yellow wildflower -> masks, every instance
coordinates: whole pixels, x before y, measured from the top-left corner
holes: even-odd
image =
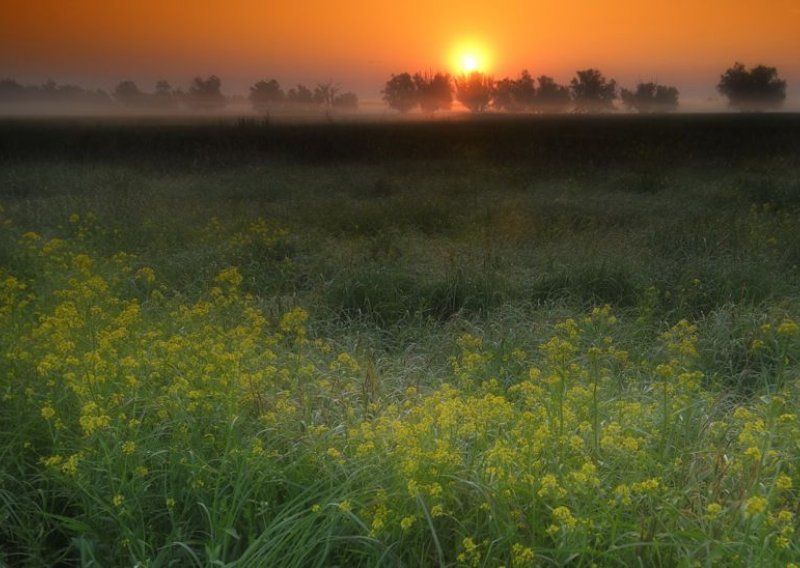
[[[785,319],[777,328],[777,334],[780,335],[790,336],[797,335],[800,330],[800,326],[794,321],[789,319]]]
[[[232,288],[237,288],[241,285],[243,278],[237,267],[229,267],[218,274],[214,280],[215,282],[228,284]]]
[[[400,522],[401,529],[405,531],[409,529],[413,526],[416,521],[416,516],[413,515],[404,517]]]
[[[518,543],[514,543],[511,550],[512,554],[512,566],[515,568],[519,568],[533,565],[535,554],[533,549]]]
[[[719,503],[713,502],[706,505],[706,520],[715,520],[723,513],[723,507]]]
[[[766,510],[768,503],[767,499],[763,497],[759,496],[753,496],[745,501],[744,508],[744,512],[746,516],[753,516],[762,513]]]
[[[560,506],[553,509],[552,514],[554,519],[559,522],[563,526],[569,528],[574,528],[578,522],[572,514],[570,509],[565,506]]]
[[[156,276],[155,272],[152,268],[148,267],[141,267],[135,274],[135,278],[143,281],[149,284],[155,283]]]

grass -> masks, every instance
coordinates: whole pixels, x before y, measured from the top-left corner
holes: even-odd
[[[0,565],[445,566],[790,566],[798,561],[800,349],[797,117],[552,118],[401,125],[142,125],[6,122],[0,130],[0,398]]]

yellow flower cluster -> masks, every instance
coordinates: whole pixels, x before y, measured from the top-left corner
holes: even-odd
[[[798,325],[783,313],[759,328],[750,345],[759,357],[777,353],[785,383],[758,396],[730,401],[710,393],[700,362],[698,326],[683,320],[652,338],[652,349],[633,354],[617,346],[619,320],[608,305],[555,324],[549,337],[519,345],[500,345],[474,331],[454,338],[449,364],[436,384],[378,389],[376,365],[360,354],[316,337],[313,317],[304,307],[268,305],[247,292],[251,277],[245,265],[227,264],[193,296],[169,290],[166,271],[152,269],[133,254],[104,255],[89,248],[90,237],[102,230],[92,216],[76,214],[70,221],[76,236],[50,239],[32,232],[18,236],[20,251],[36,266],[28,280],[0,271],[0,334],[6,347],[3,400],[36,423],[24,451],[34,453],[44,476],[78,492],[102,486],[95,501],[119,517],[129,515],[139,501],[157,503],[164,518],[217,498],[221,504],[233,494],[225,480],[244,471],[262,481],[275,471],[305,472],[309,479],[357,480],[358,494],[317,495],[291,505],[320,520],[336,514],[376,543],[409,543],[437,534],[446,564],[527,566],[571,561],[559,551],[609,545],[622,549],[654,541],[654,532],[666,525],[693,534],[719,532],[729,520],[747,538],[768,542],[783,564],[800,554],[795,540],[800,479],[797,377],[785,369],[797,354]],[[260,220],[235,235],[231,249],[274,245],[287,234]],[[274,514],[268,501],[263,513],[249,512],[257,524]],[[217,220],[205,231],[220,236],[226,230]],[[502,537],[488,534],[488,527],[502,527]]]

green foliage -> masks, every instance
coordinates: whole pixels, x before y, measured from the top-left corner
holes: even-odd
[[[590,265],[566,268],[537,279],[532,286],[532,299],[537,302],[544,302],[562,300],[572,301],[580,305],[587,306],[607,304],[624,307],[628,307],[636,303],[639,287],[636,282],[636,275],[625,266],[610,266],[606,263],[601,262]]]

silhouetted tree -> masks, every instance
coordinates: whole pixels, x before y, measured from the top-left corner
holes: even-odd
[[[351,92],[345,92],[335,96],[332,103],[333,107],[340,109],[347,110],[357,110],[359,102],[356,94]]]
[[[537,78],[538,88],[536,93],[535,106],[541,112],[559,112],[567,108],[571,101],[568,87],[556,83],[552,77],[543,75]]]
[[[311,105],[313,102],[313,94],[311,90],[302,84],[299,84],[294,88],[289,89],[286,97],[288,102],[292,104],[305,105]]]
[[[621,94],[621,99],[624,105],[630,109],[634,109],[641,113],[645,113],[664,112],[676,110],[679,105],[679,91],[675,87],[659,85],[652,82],[639,82],[634,93],[626,89],[622,89]]]
[[[536,90],[534,82],[531,76],[527,70],[523,70],[520,74],[519,78],[515,79],[505,78],[499,81],[494,85],[493,100],[493,105],[497,108],[512,112],[517,112],[529,110],[533,107],[536,95]]]
[[[146,96],[133,81],[127,80],[119,83],[115,88],[113,94],[114,99],[115,99],[122,104],[129,107],[142,107],[146,102]]]
[[[503,110],[514,112],[520,110],[515,103],[514,96],[514,80],[506,77],[495,83],[492,103],[494,107]]]
[[[418,104],[417,87],[412,76],[408,73],[402,73],[397,75],[392,75],[381,92],[382,98],[390,108],[397,110],[402,113],[406,113],[412,109]]]
[[[268,112],[270,109],[284,101],[285,96],[279,84],[274,78],[268,81],[259,81],[250,87],[250,92],[248,98],[254,110],[258,112]]]
[[[438,110],[448,110],[451,108],[453,99],[451,78],[449,74],[437,72],[435,75],[416,73],[413,77],[413,81],[416,93],[416,99],[420,106],[422,111],[426,113],[432,113]]]
[[[339,87],[329,80],[328,82],[320,83],[314,88],[313,97],[313,101],[317,104],[330,108],[332,105],[335,98],[339,91]]]
[[[780,107],[786,98],[786,81],[779,78],[776,68],[759,65],[748,71],[743,64],[737,62],[721,76],[717,89],[720,93],[728,98],[730,106],[745,111],[757,111]]]
[[[469,74],[455,79],[456,93],[456,98],[466,107],[471,111],[476,113],[485,111],[491,101],[494,89],[494,81],[489,77],[477,71],[474,71]]]
[[[589,69],[576,72],[576,78],[572,78],[571,85],[572,96],[577,112],[600,112],[614,109],[614,101],[617,97],[617,88],[616,81],[606,79],[598,69]]]
[[[519,78],[515,81],[514,90],[515,99],[525,110],[530,109],[534,105],[536,98],[536,91],[535,84],[533,79],[527,70],[523,70],[520,74]]]
[[[188,93],[184,97],[187,105],[193,110],[206,111],[212,111],[221,109],[227,104],[227,100],[221,92],[221,80],[215,74],[205,79],[199,77],[195,77],[190,86]]]
[[[94,105],[111,103],[109,95],[101,89],[93,90],[88,90],[76,85],[59,85],[54,81],[50,80],[40,86],[34,85],[23,85],[12,79],[0,79],[0,102],[19,103],[40,103],[44,102],[89,104]]]

